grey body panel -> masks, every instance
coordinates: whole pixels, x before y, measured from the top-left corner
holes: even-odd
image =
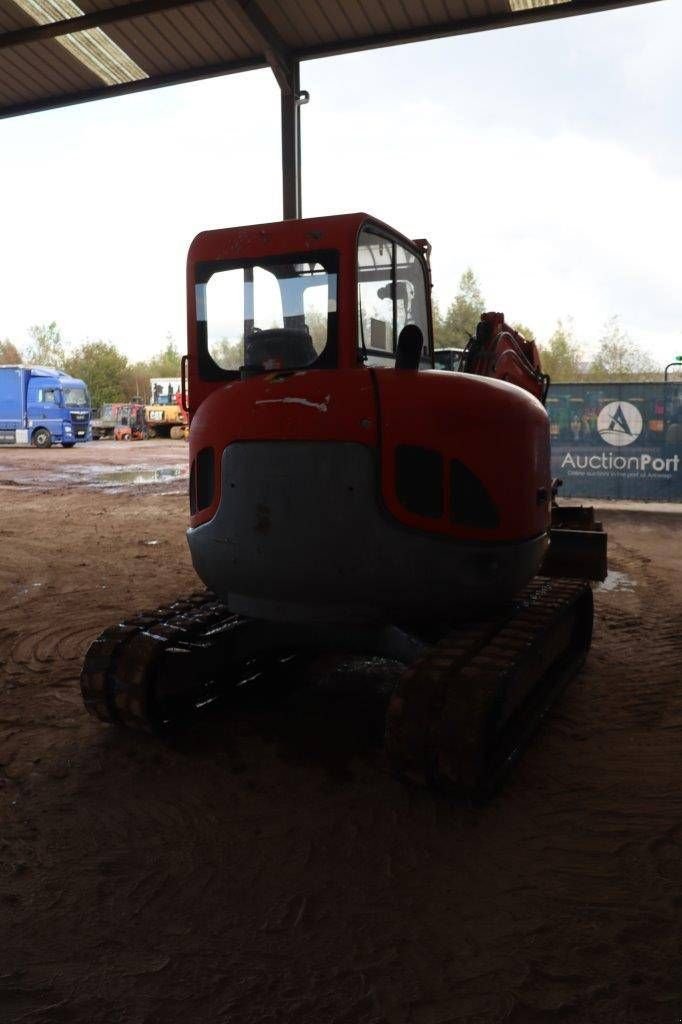
[[[202,581],[237,613],[277,621],[318,621],[399,622],[466,617],[510,600],[536,573],[549,543],[546,535],[517,543],[464,542],[405,528],[386,513],[381,500],[377,466],[372,450],[359,444],[339,442],[266,442],[234,442],[223,451],[221,501],[213,519],[187,533],[194,566]]]

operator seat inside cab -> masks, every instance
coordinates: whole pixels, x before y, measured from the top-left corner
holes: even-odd
[[[395,361],[395,368],[401,370],[418,370],[424,343],[423,333],[417,324],[408,324],[403,327],[398,338]]]
[[[265,329],[254,328],[245,338],[245,365],[247,369],[275,370],[304,367],[314,362],[317,357],[307,325],[301,328],[288,327]]]

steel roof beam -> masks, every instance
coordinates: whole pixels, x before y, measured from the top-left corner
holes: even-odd
[[[294,62],[387,46],[532,23],[538,24],[546,20],[636,6],[661,0],[572,0],[572,4],[563,4],[521,12],[447,21],[421,29],[412,29],[321,44],[295,50],[290,56]],[[150,77],[135,83],[96,88],[74,93],[59,94],[45,99],[31,100],[0,108],[0,119],[116,96],[126,95],[145,90],[266,67],[269,62],[264,56],[255,53],[252,57],[184,69]],[[0,48],[37,41],[162,11],[198,3],[202,0],[136,0],[123,6],[110,8],[45,26],[36,26],[0,34]],[[232,13],[239,7],[247,15],[240,0],[228,0]],[[250,24],[253,33],[256,29],[253,19]],[[269,24],[268,32],[275,30]]]
[[[296,59],[272,24],[264,14],[262,10],[254,0],[232,0],[230,6],[232,11],[242,23],[256,39],[282,90],[290,94],[293,90],[293,69]]]
[[[302,60],[388,45],[394,45],[508,26],[535,23],[588,13],[594,13],[633,5],[631,0],[572,0],[568,3],[513,13],[509,11],[500,14],[454,20],[426,27],[422,30],[410,29],[319,45],[294,53],[288,49],[262,11],[253,0],[231,0],[230,5],[233,11],[241,14],[268,52],[267,59],[271,66],[282,64],[287,65],[292,57]],[[34,25],[0,34],[0,49],[28,44],[136,18],[197,4],[202,0],[132,0],[132,2],[43,25]],[[637,0],[638,4],[656,2],[661,0]]]
[[[300,106],[307,94],[300,91],[299,62],[255,0],[232,0],[230,7],[237,19],[256,41],[272,70],[279,85],[281,94],[281,153],[282,175],[283,219],[299,219],[302,211]]]
[[[38,24],[0,34],[0,49],[16,46],[25,45],[76,33],[135,18],[196,4],[198,0],[133,0],[135,1],[119,6],[45,24]]]
[[[197,4],[202,0],[134,0],[126,4],[46,24],[34,25],[0,34],[0,49],[30,44],[109,25]],[[254,0],[230,0],[229,5],[233,14],[257,41],[281,88],[290,92],[294,57],[271,23]]]
[[[31,100],[0,109],[0,120],[7,118],[78,105],[107,98],[121,97],[153,89],[205,80],[229,74],[268,68],[265,58],[259,55],[253,58],[207,65],[199,69],[195,67],[150,77],[139,81],[110,86],[96,86],[95,88],[68,94],[61,94],[46,100]]]
[[[604,12],[626,7],[640,6],[646,3],[662,2],[662,0],[570,0],[572,2],[514,12],[510,9],[500,13],[454,19],[415,29],[411,28],[315,45],[294,51],[296,58],[302,61],[327,57],[388,46],[399,45],[504,28],[510,28],[588,14]]]

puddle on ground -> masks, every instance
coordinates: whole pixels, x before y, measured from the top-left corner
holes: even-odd
[[[188,465],[161,467],[153,469],[138,467],[114,470],[106,472],[99,472],[86,481],[88,486],[109,489],[164,482],[175,479],[184,479],[188,477]]]
[[[609,591],[622,590],[634,590],[636,586],[635,581],[626,573],[613,570],[609,570],[606,580],[598,584],[598,588]]]
[[[7,479],[0,479],[0,487],[23,487],[35,489],[46,486],[74,486],[103,489],[110,491],[122,490],[131,486],[177,482],[181,484],[188,479],[189,468],[187,463],[156,467],[149,467],[144,465],[122,466],[118,467],[103,463],[74,466],[65,471],[63,465],[54,467],[54,469],[41,468],[37,474],[32,471],[23,474],[17,473]],[[167,494],[186,494],[185,488],[166,491]]]

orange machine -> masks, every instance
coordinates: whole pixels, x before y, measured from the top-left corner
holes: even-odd
[[[116,410],[113,435],[115,441],[145,440],[147,436],[146,426],[144,416],[144,406],[136,403],[120,404]]]
[[[504,313],[488,312],[482,314],[475,336],[471,338],[463,354],[461,369],[465,372],[507,381],[516,384],[534,394],[544,405],[550,381],[548,376],[541,371],[539,352],[533,340],[524,338],[522,334],[505,323]]]
[[[365,213],[206,232],[194,239],[188,258],[188,353],[182,365],[191,400],[189,544],[196,572],[211,592],[104,634],[87,655],[82,688],[88,708],[102,719],[144,728],[167,729],[255,667],[268,674],[293,653],[339,650],[395,658],[406,665],[388,709],[387,751],[395,770],[474,798],[489,794],[518,755],[532,727],[586,655],[592,628],[592,593],[586,581],[537,575],[551,570],[552,510],[548,417],[542,403],[547,389],[534,345],[507,327],[501,314],[486,314],[465,353],[462,374],[433,370],[428,244],[410,240]],[[576,577],[603,576],[603,561],[591,567],[579,559]],[[570,529],[577,552],[584,532]]]

